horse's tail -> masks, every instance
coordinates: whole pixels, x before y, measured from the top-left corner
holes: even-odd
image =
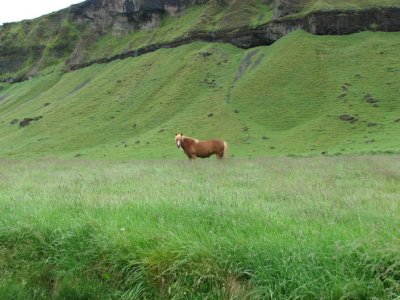
[[[223,144],[224,144],[223,157],[226,157],[228,149],[228,145],[227,142],[224,141]]]

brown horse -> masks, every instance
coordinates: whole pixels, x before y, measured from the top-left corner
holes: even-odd
[[[175,137],[175,141],[178,148],[182,148],[190,160],[197,157],[201,158],[205,158],[209,157],[214,154],[216,155],[217,159],[221,159],[226,156],[227,150],[227,143],[221,140],[215,140],[199,141],[199,140],[184,136],[182,133],[180,134],[177,133]]]

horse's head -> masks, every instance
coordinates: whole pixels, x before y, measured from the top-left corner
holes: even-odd
[[[181,146],[181,142],[182,144],[183,138],[184,138],[182,133],[178,134],[179,133],[176,133],[175,140],[177,147],[180,148]]]

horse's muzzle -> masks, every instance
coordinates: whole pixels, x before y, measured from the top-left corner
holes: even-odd
[[[180,145],[177,145],[177,148],[180,148]]]

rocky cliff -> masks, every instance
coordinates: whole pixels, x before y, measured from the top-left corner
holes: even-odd
[[[249,0],[245,1],[225,0],[88,0],[63,10],[34,20],[17,23],[6,24],[0,27],[0,80],[13,82],[22,80],[55,66],[64,66],[64,69],[76,69],[98,62],[104,62],[154,51],[160,48],[174,47],[198,40],[227,42],[243,48],[270,44],[293,30],[302,29],[314,34],[347,34],[365,30],[400,31],[400,6],[388,6],[352,9],[334,9],[303,12],[311,0]],[[195,5],[201,5],[201,13],[193,19],[184,11]],[[162,21],[167,15],[176,20],[176,24],[165,30]],[[151,32],[142,34],[143,39],[137,39],[134,34],[150,30]],[[171,38],[164,38],[168,30],[176,32]],[[101,40],[106,37],[114,42],[104,45]],[[181,18],[187,18],[182,28]],[[97,51],[95,56],[93,48]]]
[[[309,1],[307,0],[274,0],[274,17],[277,18],[283,17],[290,14],[299,13]]]
[[[50,66],[66,62],[68,64],[81,63],[87,59],[87,54],[98,39],[108,33],[117,36],[123,36],[136,31],[150,30],[160,26],[161,19],[166,15],[177,16],[190,6],[198,4],[205,4],[208,0],[88,0],[63,10],[32,20],[27,20],[17,23],[10,23],[0,26],[0,80],[6,80],[11,82],[23,80]]]
[[[97,63],[107,63],[119,59],[138,56],[164,48],[171,48],[190,43],[199,40],[211,42],[219,42],[230,43],[241,48],[250,48],[265,45],[270,45],[292,31],[301,29],[313,34],[320,35],[341,35],[355,33],[367,30],[393,32],[400,31],[400,8],[390,8],[386,9],[370,9],[359,11],[346,11],[314,12],[303,17],[284,19],[278,19],[256,27],[246,27],[224,30],[210,32],[206,31],[196,31],[187,36],[165,43],[159,43],[153,44],[133,50],[124,52],[114,56],[102,58],[77,64],[71,64],[69,69],[74,70],[88,66]]]
[[[72,6],[69,11],[70,17],[73,21],[80,23],[90,20],[93,27],[102,32],[108,31],[110,28],[116,34],[126,34],[136,30],[144,29],[147,30],[152,29],[160,25],[160,21],[163,15],[167,14],[174,16],[178,15],[190,6],[197,4],[204,4],[209,0],[88,0],[79,4]]]

